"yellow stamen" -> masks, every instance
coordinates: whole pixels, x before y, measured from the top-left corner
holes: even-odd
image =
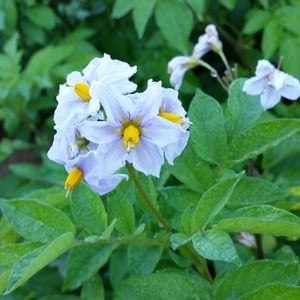
[[[74,90],[75,92],[83,101],[88,102],[91,98],[89,92],[89,85],[83,82],[77,82],[75,85]]]
[[[168,120],[172,122],[177,123],[181,125],[185,124],[184,123],[184,121],[182,117],[183,116],[181,116],[177,114],[166,112],[161,112],[160,111],[159,116]]]
[[[139,138],[140,132],[138,128],[131,124],[125,128],[123,132],[123,143],[127,150],[127,152],[130,152],[131,149],[136,147],[136,146],[139,142]]]
[[[69,191],[70,190],[74,188],[79,184],[82,179],[84,174],[83,173],[79,168],[75,167],[69,173],[66,179],[65,184],[65,189]]]

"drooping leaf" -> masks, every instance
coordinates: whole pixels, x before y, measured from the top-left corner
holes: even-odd
[[[106,213],[105,208],[99,195],[92,191],[88,186],[82,184],[72,191],[71,196],[71,210],[75,221],[81,228],[85,229],[88,233],[93,234],[100,234],[104,231],[107,226],[107,217]]]
[[[247,17],[247,21],[243,29],[243,32],[246,34],[251,34],[255,33],[260,30],[264,28],[265,25],[268,21],[270,17],[270,13],[269,12],[265,10],[260,10],[254,9],[250,11]]]
[[[242,207],[250,205],[259,204],[264,204],[274,202],[287,196],[283,191],[280,190],[278,186],[267,180],[261,178],[255,177],[243,177],[238,183],[235,188],[231,196],[229,201],[227,202],[227,206],[232,208],[235,207]]]
[[[161,247],[148,246],[140,245],[129,245],[128,250],[128,263],[129,269],[133,274],[137,274],[142,275],[149,274],[154,271],[155,268],[161,257],[163,248]]]
[[[56,15],[55,14],[50,6],[44,5],[39,4],[39,5],[32,6],[26,10],[26,15],[29,20],[36,25],[43,28],[50,30],[55,26],[56,19]]]
[[[128,182],[124,182],[119,185],[118,189],[117,189],[108,195],[107,204],[107,209],[110,222],[111,221],[116,218],[116,223],[115,227],[120,233],[127,234],[132,234],[135,229],[135,213],[132,205],[129,201],[130,196],[132,192],[132,186]]]
[[[272,283],[252,292],[246,294],[239,298],[241,300],[256,300],[275,299],[299,299],[300,297],[300,287],[298,286],[293,286],[277,283]]]
[[[48,244],[35,249],[29,252],[20,258],[14,265],[10,274],[9,278],[6,292],[8,293],[12,291],[18,287],[24,284],[28,279],[34,275],[40,270],[66,251],[72,247],[74,243],[74,235],[70,231],[59,236]]]
[[[228,139],[230,141],[232,140],[245,130],[255,123],[262,111],[262,107],[258,96],[256,97],[250,96],[243,92],[242,91],[245,79],[239,79],[230,84],[227,108],[225,112],[225,120]]]
[[[87,300],[94,299],[101,300],[105,300],[105,292],[104,288],[103,283],[100,276],[97,273],[96,275],[92,277],[87,281],[83,284],[81,291],[80,298],[82,300]]]
[[[216,184],[203,194],[197,205],[192,221],[192,227],[193,231],[197,231],[197,230],[205,228],[208,223],[221,211],[226,204],[234,190],[236,185],[240,179],[241,175],[237,175],[227,179],[226,179]]]
[[[63,286],[63,290],[71,290],[76,289],[98,272],[101,267],[107,262],[115,246],[114,244],[98,244],[84,244],[73,248],[69,255],[67,267],[65,280]]]
[[[174,165],[170,166],[171,173],[188,188],[194,191],[202,193],[203,192],[213,185],[214,181],[214,177],[211,168],[207,162],[198,158],[190,142],[187,146],[181,155],[175,160]]]
[[[236,210],[231,217],[226,218],[220,221],[216,226],[218,228],[230,232],[244,232],[266,234],[277,236],[283,236],[300,237],[300,218],[294,214],[282,209],[277,208],[270,205],[253,205]]]
[[[0,208],[14,230],[25,238],[34,241],[47,243],[57,238],[62,234],[69,232],[75,233],[75,229],[69,218],[61,211],[52,206],[34,200],[26,199],[18,199],[6,200],[0,199]]]
[[[274,120],[258,123],[252,127],[242,133],[235,139],[233,141],[230,147],[231,158],[230,159],[231,162],[240,162],[258,155],[271,148],[300,131],[300,120],[294,119],[278,119]]]
[[[192,123],[190,127],[191,137],[191,142],[198,156],[202,159],[209,162],[218,164],[222,162],[227,154],[227,139],[223,114],[223,111],[218,102],[211,97],[199,90],[197,92],[193,99],[189,109],[189,117]]]
[[[207,231],[203,234],[199,232],[194,234],[192,240],[194,249],[203,257],[214,261],[216,260],[229,262],[237,265],[241,265],[240,259],[238,255],[232,240],[228,233],[217,229],[212,229]]]
[[[205,280],[200,277],[181,272],[162,271],[158,272],[145,275],[133,276],[125,280],[123,280],[115,290],[114,299],[119,300],[131,299],[132,300],[149,299],[163,300],[167,299],[178,300],[184,300],[201,298],[202,300],[211,299],[210,292],[210,286]]]
[[[112,17],[117,19],[122,17],[134,8],[136,0],[116,0],[114,4],[113,10],[112,13]]]
[[[142,38],[143,35],[147,24],[149,19],[151,16],[155,5],[157,1],[158,0],[140,0],[138,1],[137,1],[133,11],[133,18],[135,27],[138,33],[139,38]]]
[[[241,267],[226,273],[223,277],[221,276],[215,280],[213,294],[215,299],[238,299],[243,295],[257,290],[264,287],[269,284],[280,283],[291,285],[296,285],[298,281],[298,264],[288,264],[280,262],[268,260],[263,260],[259,261],[252,261]]]
[[[263,54],[266,59],[270,59],[275,52],[278,47],[280,43],[282,29],[277,19],[278,18],[272,18],[272,20],[268,22],[264,28],[262,42],[262,50]]]
[[[158,2],[155,8],[155,16],[157,24],[160,29],[162,34],[171,46],[176,49],[185,54],[189,53],[188,52],[188,39],[190,34],[193,27],[193,15],[189,7],[180,0],[166,0],[162,1],[158,1]]]

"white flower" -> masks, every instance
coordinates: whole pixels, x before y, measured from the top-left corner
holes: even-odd
[[[80,181],[84,178],[88,185],[95,191],[100,194],[104,194],[110,191],[116,187],[122,179],[127,179],[127,175],[115,174],[104,174],[101,169],[103,156],[98,156],[96,150],[98,145],[90,142],[84,137],[81,134],[77,128],[69,127],[65,123],[65,127],[60,127],[54,137],[54,141],[47,154],[49,159],[63,165],[69,174],[66,178],[65,187],[68,191],[78,185]]]
[[[300,82],[295,78],[275,68],[271,63],[266,60],[259,60],[256,69],[255,76],[245,81],[243,88],[244,92],[250,95],[260,95],[261,104],[264,110],[274,107],[278,103],[282,97],[292,100],[296,100],[300,95]]]
[[[162,90],[160,86],[156,85],[152,85],[147,88],[145,92],[125,96],[119,93],[116,89],[107,87],[98,87],[98,94],[101,95],[101,103],[107,115],[107,121],[91,122],[86,122],[80,127],[80,131],[91,141],[95,143],[99,143],[99,156],[103,155],[105,158],[102,167],[107,173],[111,173],[124,166],[126,162],[132,163],[134,168],[148,175],[159,176],[160,169],[164,161],[163,147],[178,140],[179,137],[182,132],[181,128],[158,116],[162,97]]]
[[[175,56],[168,64],[168,72],[170,75],[170,82],[173,87],[177,90],[179,89],[182,83],[183,78],[187,70],[188,70],[198,65],[198,61],[194,58],[190,56]]]
[[[179,156],[187,144],[189,137],[189,132],[188,130],[190,122],[186,116],[186,112],[182,105],[182,104],[178,98],[178,92],[173,89],[167,88],[162,88],[162,99],[161,104],[159,108],[159,116],[171,122],[172,122],[173,126],[177,126],[181,129],[181,133],[178,139],[173,143],[169,144],[163,148],[164,152],[165,152],[165,156],[169,164],[173,164],[174,159]],[[148,86],[158,83],[148,82]]]
[[[200,58],[204,55],[211,50],[218,52],[222,49],[222,43],[219,38],[218,33],[214,24],[211,24],[205,27],[205,34],[199,36],[198,41],[194,48],[192,56],[199,59]]]
[[[102,175],[101,165],[101,161],[99,161],[99,157],[95,151],[89,151],[85,156],[81,156],[73,167],[67,166],[65,167],[69,174],[66,179],[65,184],[65,189],[68,191],[76,187],[83,178],[91,189],[101,195],[108,193],[112,190],[119,184],[121,180],[129,178],[128,176],[123,174],[116,174]]]
[[[95,58],[83,69],[82,74],[76,71],[70,73],[67,77],[66,84],[60,86],[59,93],[57,97],[58,104],[54,116],[54,120],[56,124],[61,124],[65,121],[67,117],[80,116],[82,120],[88,116],[99,114],[100,119],[103,113],[99,112],[100,106],[99,99],[92,97],[90,89],[93,84],[102,85],[112,85],[122,93],[126,94],[132,92],[136,89],[136,84],[128,80],[136,71],[136,67],[131,67],[126,63],[115,59],[113,60],[109,55],[105,54],[102,58]]]
[[[242,232],[238,235],[237,235],[235,239],[240,243],[245,246],[249,248],[256,249],[256,247],[257,247],[255,238],[253,234],[244,232]]]

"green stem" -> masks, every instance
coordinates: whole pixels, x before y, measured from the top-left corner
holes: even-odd
[[[202,60],[198,59],[200,60],[197,60],[197,65],[201,66],[209,70],[210,71],[212,76],[215,77],[223,89],[227,92],[228,92],[228,88],[224,83],[218,73],[216,69],[215,69],[211,66]]]
[[[187,257],[189,258],[199,273],[200,274],[210,283],[214,282],[213,281],[213,280],[210,273],[208,269],[206,260],[193,251],[188,245],[182,245],[184,246],[180,247],[180,251]]]
[[[126,163],[126,167],[131,178],[145,203],[153,215],[157,220],[166,230],[171,232],[172,230],[172,228],[162,216],[153,204],[151,200],[145,191],[138,178],[132,165],[128,163]]]

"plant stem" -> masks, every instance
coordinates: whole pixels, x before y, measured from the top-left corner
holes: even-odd
[[[126,163],[126,167],[131,178],[145,203],[153,215],[157,220],[166,230],[171,232],[172,228],[159,212],[153,204],[151,200],[145,191],[138,178],[132,165],[133,164]]]

